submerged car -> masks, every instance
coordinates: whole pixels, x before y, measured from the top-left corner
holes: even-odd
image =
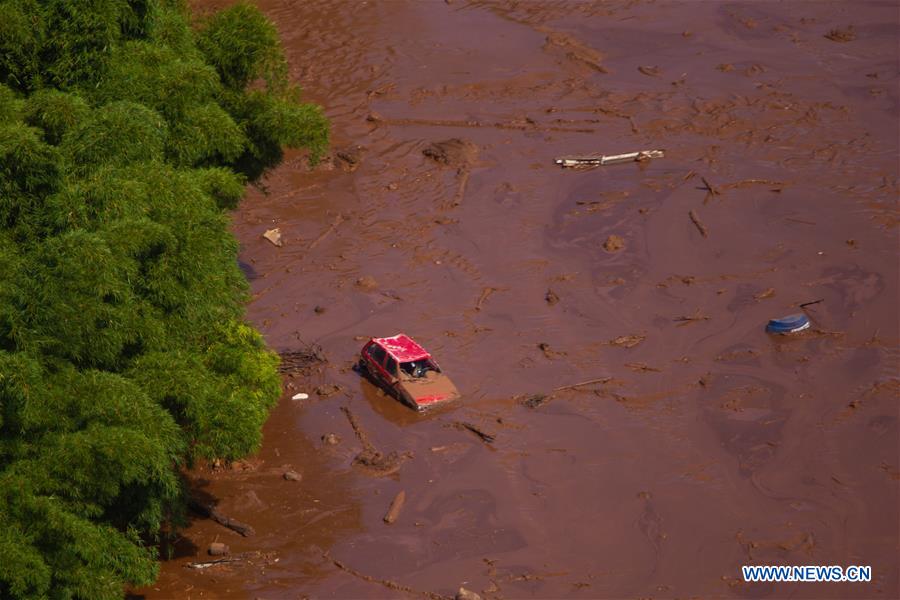
[[[392,337],[370,339],[362,348],[359,363],[360,369],[367,373],[374,382],[406,404],[417,410],[421,410],[459,398],[458,390],[426,350],[405,334],[400,333]]]

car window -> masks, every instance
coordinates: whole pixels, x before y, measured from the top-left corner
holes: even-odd
[[[375,363],[379,365],[383,365],[386,352],[383,348],[376,344],[372,344],[368,349],[368,353]]]
[[[395,359],[389,356],[386,362],[385,368],[389,374],[396,377],[398,374],[397,368],[399,368]]]

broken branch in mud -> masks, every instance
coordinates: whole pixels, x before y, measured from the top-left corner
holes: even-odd
[[[196,562],[190,562],[185,565],[186,568],[197,569],[204,569],[226,563],[241,562],[244,558],[237,556],[233,556],[210,561]]]
[[[240,562],[247,563],[251,565],[257,564],[268,565],[275,563],[279,560],[274,552],[248,551],[250,552],[244,552],[234,555],[208,561],[191,562],[184,565],[185,568],[196,569],[204,569],[221,565]],[[261,559],[262,563],[255,563],[254,559]]]
[[[355,416],[347,406],[341,406],[340,409],[346,416],[354,433],[357,437],[365,449],[370,450],[374,450],[374,446],[370,442],[366,433],[359,424]]]
[[[606,384],[613,379],[610,377],[601,377],[577,383],[559,387],[553,389],[553,392],[556,392],[573,389],[593,384],[600,383]]]
[[[212,504],[205,503],[201,502],[195,498],[191,498],[189,502],[189,507],[200,515],[207,517],[223,526],[232,530],[245,537],[253,536],[255,533],[254,527],[231,518],[222,513]]]
[[[448,425],[451,427],[461,430],[468,430],[480,438],[484,443],[490,444],[494,442],[496,436],[485,432],[474,425],[467,422],[456,421]]]
[[[327,362],[323,350],[319,345],[310,345],[301,350],[291,350],[279,352],[280,360],[278,368],[280,373],[285,374],[296,372],[301,372],[310,369],[314,364]]]
[[[728,189],[745,187],[751,185],[765,185],[778,186],[777,190],[772,191],[780,191],[780,187],[785,186],[783,182],[765,179],[746,179],[722,185],[722,187]]]
[[[813,305],[824,302],[824,298],[820,298],[820,299],[799,304],[798,307],[803,308],[807,306]]]
[[[417,595],[434,600],[451,600],[453,599],[430,591],[421,591],[398,583],[391,580],[381,579],[368,575],[363,574],[333,557],[327,552],[323,552],[323,557],[330,562],[337,568],[357,578],[367,582],[379,584],[392,590]]]
[[[399,516],[405,503],[405,491],[401,490],[395,497],[391,503],[389,508],[383,519],[384,522],[388,524],[393,524]]]
[[[694,210],[689,211],[689,216],[691,220],[698,230],[703,237],[708,237],[708,231],[706,227],[700,220],[697,214]]]
[[[352,464],[366,470],[373,475],[383,477],[397,472],[405,461],[413,456],[409,453],[399,454],[395,452],[384,454],[377,449],[369,440],[368,436],[357,421],[356,417],[348,407],[342,405],[341,409],[347,417],[353,431],[363,446],[363,450],[354,457]]]
[[[714,196],[721,195],[720,190],[713,186],[706,178],[701,176],[701,180],[704,185],[703,189],[707,190],[707,194],[704,200],[704,204],[706,204],[710,198]]]
[[[699,309],[692,315],[685,315],[679,316],[674,318],[673,321],[685,324],[700,321],[710,320],[712,317],[700,313]]]
[[[330,226],[317,238],[308,246],[308,250],[312,250],[320,243],[332,233],[345,219],[343,214],[338,214]]]

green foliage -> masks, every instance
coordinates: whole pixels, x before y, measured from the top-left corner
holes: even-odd
[[[276,355],[267,350],[260,335],[241,321],[248,288],[236,262],[237,244],[229,230],[228,210],[238,206],[246,184],[279,162],[283,146],[306,147],[315,159],[327,146],[328,124],[319,107],[302,103],[298,91],[287,84],[285,62],[275,29],[256,8],[242,3],[209,18],[194,31],[180,0],[0,0],[0,515],[0,598],[121,598],[123,586],[151,584],[157,572],[155,540],[163,527],[181,523],[185,504],[179,469],[200,459],[237,459],[259,448],[262,426],[280,391]]]
[[[220,209],[235,209],[244,193],[245,178],[225,168],[219,167],[213,167],[195,171],[198,183],[204,192],[214,198]]]
[[[154,399],[169,410],[188,432],[192,443],[190,460],[216,458],[235,459],[257,450],[261,441],[260,429],[272,404],[279,394],[280,382],[274,368],[277,363],[277,356],[265,350],[258,334],[243,325],[232,326],[232,332],[223,332],[223,341],[217,343],[201,356],[179,351],[146,353],[135,362],[131,376],[153,395]]]
[[[60,147],[74,172],[82,175],[100,165],[109,164],[119,166],[145,161],[162,160],[168,133],[166,123],[158,113],[144,105],[128,101],[116,101],[94,110],[81,124],[74,127],[64,138]]]
[[[244,133],[225,110],[216,103],[210,102],[205,104],[187,109],[182,118],[175,123],[170,131],[169,142],[166,149],[167,155],[174,164],[186,166],[228,163],[234,163],[243,152],[246,142]]]
[[[286,78],[286,66],[277,32],[273,24],[253,6],[245,2],[239,2],[215,14],[204,22],[196,41],[207,62],[215,67],[225,85],[232,90],[242,90],[258,78],[263,78],[270,86],[283,84]]]
[[[328,147],[329,125],[320,107],[308,104],[300,104],[293,100],[299,95],[299,90],[288,88],[277,94],[256,90],[239,95],[227,95],[230,109],[246,132],[248,139],[248,147],[237,163],[238,169],[252,179],[260,177],[270,165],[279,163],[283,157],[282,146],[309,148],[311,161],[316,163]]]
[[[24,103],[16,97],[15,93],[8,87],[0,85],[0,124],[7,122],[18,120]]]
[[[127,4],[119,0],[44,0],[39,13],[46,33],[41,50],[41,66],[51,84],[65,89],[84,82],[94,83],[104,74],[110,51],[121,36],[121,21],[125,16]]]
[[[54,192],[61,185],[60,161],[58,152],[40,139],[39,131],[20,122],[0,126],[0,227],[12,228],[16,225],[21,215],[33,210],[41,197]]]
[[[90,110],[86,101],[76,94],[63,92],[55,89],[43,89],[32,94],[25,104],[25,122],[32,126],[43,130],[43,137],[46,142],[53,145],[58,145],[67,131],[83,122]]]
[[[39,87],[41,82],[41,61],[40,56],[44,38],[44,26],[37,0],[2,0],[0,4],[0,82],[16,89],[25,90]]]

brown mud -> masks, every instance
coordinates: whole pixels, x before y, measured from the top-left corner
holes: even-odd
[[[260,455],[228,468],[193,472],[195,492],[256,532],[247,538],[198,516],[186,530],[155,586],[136,592],[149,598],[450,597],[462,586],[487,598],[574,597],[898,598],[898,187],[898,16],[895,2],[340,2],[260,0],[284,39],[294,79],[329,112],[337,155],[312,170],[301,153],[291,153],[233,215],[254,297],[248,315],[275,349],[300,353],[317,343],[325,363],[285,377],[285,396],[268,421]],[[350,369],[364,338],[403,331],[430,349],[464,395],[461,403],[424,415],[417,415]],[[872,583],[744,584],[741,564],[872,565]],[[665,148],[665,158],[580,170],[561,170],[552,160],[560,155],[631,152]],[[394,473],[380,478],[352,465],[364,449],[341,408],[348,407],[372,448],[405,458]],[[262,558],[189,570],[215,540]],[[796,336],[772,337],[763,330],[768,319],[801,311],[800,304],[813,327]],[[403,514],[386,527],[385,508],[404,490]],[[275,226],[282,232],[282,248],[261,237]]]

